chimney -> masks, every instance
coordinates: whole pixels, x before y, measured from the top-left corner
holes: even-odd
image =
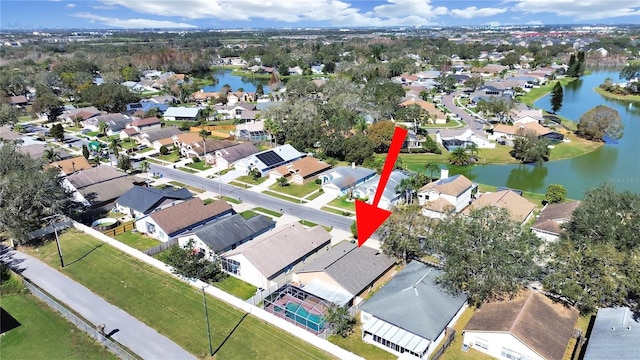
[[[352,162],[352,168],[355,169],[356,167],[355,162]]]
[[[447,169],[441,169],[440,179],[444,179],[448,178],[449,172],[449,170]]]

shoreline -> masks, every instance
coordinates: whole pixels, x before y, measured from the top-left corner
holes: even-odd
[[[640,104],[640,95],[621,95],[613,94],[599,87],[596,87],[592,90],[602,96],[607,98],[630,103],[635,104]]]

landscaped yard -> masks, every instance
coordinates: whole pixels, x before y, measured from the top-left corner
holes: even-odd
[[[306,200],[302,200],[296,197],[292,197],[288,195],[282,193],[276,192],[270,190],[266,190],[261,193],[271,196],[279,198],[290,202],[297,203],[303,203],[307,202]]]
[[[59,268],[55,243],[51,242],[30,253],[87,287],[110,303],[123,309],[174,341],[185,349],[201,358],[208,357],[208,343],[203,311],[202,292],[97,240],[77,231],[71,230],[61,235],[60,240],[68,265],[63,269]],[[207,297],[208,313],[211,320],[211,333],[214,350],[220,348],[215,355],[221,359],[247,359],[272,358],[297,360],[302,359],[329,359],[330,355],[250,315],[244,313],[212,297]]]
[[[239,200],[238,199],[226,196],[223,196],[223,199],[228,202],[231,203],[236,204],[240,204],[243,202]]]
[[[128,231],[113,237],[117,240],[125,244],[134,248],[142,251],[151,248],[160,244],[161,242],[146,235],[136,232]]]
[[[564,132],[565,138],[569,138],[570,142],[564,142],[553,145],[555,146],[550,151],[550,160],[556,160],[579,156],[594,151],[603,145],[603,143],[590,141],[586,140],[568,132]]]
[[[315,191],[321,188],[321,186],[312,181],[304,185],[290,184],[286,186],[280,186],[278,182],[269,187],[271,190],[302,198]]]
[[[354,215],[354,213],[344,210],[340,210],[333,208],[325,206],[321,207],[321,210],[333,213],[340,215],[349,217]]]
[[[518,97],[517,99],[522,102],[530,106],[533,106],[533,103],[538,99],[543,96],[547,93],[551,91],[555,85],[556,81],[551,81],[546,84],[537,88],[531,89],[526,95]],[[575,80],[575,78],[564,78],[559,80],[562,86],[565,86],[569,83]]]
[[[212,285],[223,290],[241,299],[246,300],[250,298],[255,295],[257,291],[256,287],[233,276],[228,276],[223,280]]]
[[[465,327],[475,312],[474,308],[470,307],[465,310],[456,323],[454,327],[455,331],[455,337],[443,355],[441,359],[452,360],[489,360],[494,358],[470,347],[466,353],[462,351],[463,338],[462,334]]]
[[[262,183],[268,179],[268,177],[260,177],[256,179],[249,175],[245,175],[234,179],[240,182],[255,185],[257,185]]]
[[[366,359],[370,359],[383,360],[387,359],[392,360],[398,357],[373,345],[364,342],[361,337],[362,335],[361,324],[359,322],[354,328],[352,333],[346,338],[344,338],[338,335],[333,335],[329,337],[329,341],[345,349]]]
[[[174,151],[164,155],[159,155],[155,157],[158,159],[163,160],[169,162],[176,162],[180,160],[180,153],[176,151]]]
[[[212,168],[210,167],[212,166],[208,164],[203,161],[199,161],[201,162],[195,162],[187,164],[185,165],[188,167],[198,170],[204,170]]]
[[[276,217],[281,217],[282,215],[280,212],[268,209],[261,207],[257,207],[253,210],[260,212]]]
[[[21,324],[19,326],[7,332],[0,337],[0,356],[4,359],[51,359],[55,358],[74,359],[116,359],[118,358],[86,334],[82,332],[56,312],[25,290],[19,294],[4,295],[0,299],[3,308]]]
[[[313,193],[310,193],[312,194],[306,196],[305,199],[309,201],[321,196],[325,192],[321,191],[317,191]]]
[[[333,200],[326,205],[328,205],[345,209],[351,211],[355,211],[355,200],[347,201],[349,200],[347,195],[340,197]]]
[[[251,210],[246,210],[240,213],[240,215],[245,219],[249,219],[258,215],[257,213]]]

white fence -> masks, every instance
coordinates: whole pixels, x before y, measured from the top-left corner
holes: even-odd
[[[318,337],[309,332],[302,329],[297,326],[262,309],[252,305],[245,301],[199,280],[186,279],[172,273],[172,267],[158,260],[105,235],[78,222],[74,222],[75,228],[88,234],[156,268],[168,273],[181,280],[199,289],[205,288],[205,292],[222,301],[271,324],[323,350],[340,359],[350,360],[351,359],[363,360],[365,359],[344,349],[324,339]]]

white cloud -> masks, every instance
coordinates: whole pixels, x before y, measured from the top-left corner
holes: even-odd
[[[456,17],[467,19],[472,19],[472,18],[493,16],[507,12],[507,8],[479,8],[472,6],[473,7],[468,7],[464,9],[452,9],[451,13]]]
[[[71,16],[87,19],[93,22],[97,22],[111,27],[122,28],[129,28],[133,29],[140,28],[195,28],[196,26],[186,23],[181,23],[170,21],[146,19],[124,19],[100,16],[89,13],[78,13]]]
[[[528,13],[552,13],[561,16],[571,18],[578,21],[589,20],[595,20],[629,16],[640,16],[640,1],[636,0],[507,0],[516,3],[512,9]]]
[[[72,3],[69,3],[65,5],[67,8],[72,8],[76,7],[76,4]]]
[[[540,20],[533,20],[526,23],[528,25],[544,25],[544,23]]]

